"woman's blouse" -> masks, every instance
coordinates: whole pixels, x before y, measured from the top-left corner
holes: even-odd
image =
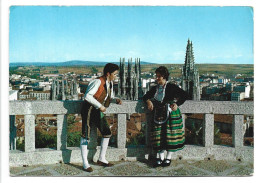
[[[164,85],[157,85],[156,92],[154,96],[154,97],[156,100],[161,102],[161,100],[162,102],[165,95],[165,88],[167,83]]]

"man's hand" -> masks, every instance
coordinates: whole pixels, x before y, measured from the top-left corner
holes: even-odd
[[[148,110],[152,111],[153,109],[153,103],[149,100],[147,100],[147,104]]]
[[[175,103],[171,105],[170,106],[172,110],[172,111],[176,111],[178,107],[179,106]]]
[[[101,112],[105,112],[106,110],[107,109],[103,106],[102,106],[99,108]]]
[[[122,104],[122,100],[120,99],[116,99],[116,104],[122,105],[120,104]]]

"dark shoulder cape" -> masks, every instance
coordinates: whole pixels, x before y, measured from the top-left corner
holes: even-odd
[[[183,104],[188,98],[188,93],[183,90],[176,85],[171,83],[167,83],[165,91],[165,96],[163,100],[163,103],[169,103],[171,104],[175,102],[173,101],[177,101],[175,103],[179,106]],[[148,99],[152,99],[154,96],[156,92],[156,87],[158,86],[153,86],[143,97],[143,101],[147,101]]]

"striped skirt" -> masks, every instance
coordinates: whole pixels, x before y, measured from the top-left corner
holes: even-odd
[[[160,125],[153,122],[152,121],[151,142],[154,150],[160,151],[161,150],[165,150],[174,152],[180,150],[184,148],[185,138],[184,128],[182,119],[182,115],[179,109],[179,107],[176,111],[172,111],[169,117],[168,121]]]

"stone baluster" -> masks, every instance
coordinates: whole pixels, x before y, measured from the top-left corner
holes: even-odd
[[[206,114],[204,115],[203,126],[203,145],[206,147],[212,147],[214,144],[214,114]]]
[[[25,152],[31,152],[35,151],[35,115],[30,115],[26,114],[24,117],[25,123]]]
[[[126,122],[126,114],[118,114],[118,127],[117,134],[118,132],[117,137],[117,147],[120,149],[124,149],[126,146],[126,132],[127,128],[125,127],[127,127]]]
[[[243,147],[244,142],[243,144],[244,138],[243,140],[244,135],[243,130],[244,119],[244,115],[234,115],[234,120],[232,124],[232,141],[233,145],[235,148],[238,147]]]
[[[58,114],[60,115],[57,115],[57,150],[65,150],[67,147],[67,115],[62,114]]]

